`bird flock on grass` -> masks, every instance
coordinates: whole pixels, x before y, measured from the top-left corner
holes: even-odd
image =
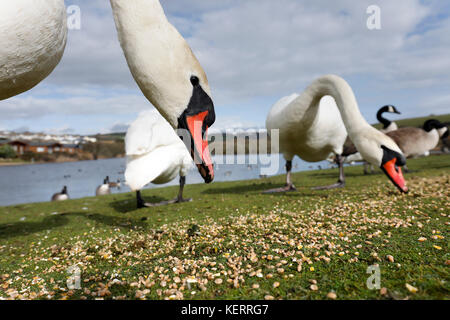
[[[210,88],[205,72],[184,38],[168,20],[159,0],[110,0],[118,37],[130,71],[143,94],[157,110],[142,113],[130,127],[126,136],[127,167],[125,173],[125,182],[136,194],[138,208],[192,200],[182,198],[188,168],[196,166],[206,184],[214,180],[214,169],[208,147],[207,131],[214,124],[216,116]],[[325,190],[345,186],[344,162],[363,161],[381,169],[400,192],[409,191],[401,167],[405,166],[407,158],[428,155],[441,139],[448,135],[448,128],[436,120],[428,120],[422,128],[398,128],[396,124],[382,117],[382,113],[399,113],[393,105],[384,106],[378,113],[377,117],[384,129],[378,130],[368,124],[360,112],[356,97],[350,85],[341,77],[331,74],[318,77],[301,93],[282,98],[271,108],[266,121],[267,130],[279,130],[279,148],[286,161],[286,186],[265,191],[265,193],[296,191],[291,175],[293,158],[297,156],[308,162],[323,161],[333,154],[340,169],[338,183],[314,188]],[[7,99],[27,91],[39,84],[54,70],[63,56],[67,40],[66,10],[63,0],[15,0],[0,2],[0,42],[2,46],[0,58],[0,100]],[[142,198],[141,189],[150,183],[166,183],[180,176],[180,190],[176,199],[158,204],[147,203]],[[96,195],[109,195],[112,187],[120,187],[120,181],[111,184],[108,176],[96,190]],[[61,192],[53,195],[52,200],[58,201],[70,199],[66,185]],[[179,130],[185,133],[181,140]]]

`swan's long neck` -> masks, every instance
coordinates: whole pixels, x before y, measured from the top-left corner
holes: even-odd
[[[332,96],[335,100],[340,112],[343,121],[349,135],[351,136],[364,129],[371,126],[366,121],[361,114],[355,97],[353,91],[347,82],[343,79],[334,75],[326,75],[315,80],[303,93],[300,97],[309,107],[318,106],[321,98],[327,95]]]
[[[130,29],[134,29],[138,26],[147,26],[156,25],[162,22],[166,22],[167,20],[162,7],[158,0],[110,0],[118,31],[127,33]]]

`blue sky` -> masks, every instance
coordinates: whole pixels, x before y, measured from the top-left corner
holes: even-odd
[[[394,104],[402,113],[402,117],[425,116],[450,112],[450,54],[450,4],[444,1],[434,0],[359,1],[347,0],[328,1],[272,0],[167,0],[162,3],[170,20],[187,39],[208,75],[216,107],[217,118],[216,129],[247,127],[264,127],[266,116],[272,104],[285,95],[302,91],[315,77],[328,73],[335,73],[345,78],[353,88],[363,114],[369,122],[376,122],[375,115],[378,108],[386,104]],[[0,103],[0,130],[20,130],[43,131],[51,133],[72,133],[91,134],[124,130],[140,111],[152,107],[140,92],[129,72],[117,39],[109,1],[103,0],[66,0],[66,5],[76,4],[81,7],[82,29],[71,31],[63,60],[52,75],[31,91]],[[367,30],[367,6],[377,4],[381,9],[381,30]]]

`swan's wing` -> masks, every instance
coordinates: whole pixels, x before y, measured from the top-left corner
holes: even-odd
[[[149,153],[139,156],[128,156],[127,163],[127,167],[125,173],[125,177],[126,183],[133,191],[140,190],[148,184],[154,182],[160,184],[169,182],[175,178],[180,171],[180,167],[182,164],[182,157],[179,152],[180,148],[175,148],[171,146],[167,146],[165,147],[160,147]],[[184,152],[185,148],[180,150]]]
[[[189,170],[193,169],[195,166],[191,156],[187,150],[184,146],[184,144],[183,143],[183,148],[180,148],[180,153],[182,153],[182,162],[180,170],[180,176],[186,176]]]
[[[185,146],[174,130],[164,118],[155,110],[148,110],[140,113],[137,119],[130,125],[125,138],[125,147],[127,156],[139,156],[155,151],[158,147],[181,144]]]

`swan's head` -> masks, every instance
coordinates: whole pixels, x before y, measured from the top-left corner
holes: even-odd
[[[446,139],[449,135],[449,131],[448,127],[443,124],[438,120],[434,119],[430,119],[432,120],[427,120],[424,124],[423,129],[427,132],[429,132],[433,130],[434,129],[436,129],[441,139]]]
[[[397,151],[391,149],[383,145],[380,147],[383,151],[383,155],[380,167],[383,171],[388,177],[395,186],[402,192],[407,193],[409,189],[406,187],[406,183],[402,173],[401,167],[406,165],[406,159],[403,154]]]
[[[207,130],[215,121],[214,107],[206,75],[199,62],[183,37],[167,19],[159,1],[155,0],[138,1],[120,0],[111,0],[114,17],[119,39],[131,72],[143,93],[175,130],[179,130],[179,134],[192,156],[202,176],[207,183],[211,182],[214,177],[213,167],[208,149]]]
[[[371,129],[370,138],[366,135],[366,139],[362,139],[359,145],[355,144],[365,160],[376,166],[380,167],[394,185],[403,193],[407,193],[408,189],[401,169],[406,163],[406,159],[402,152],[395,142],[388,136],[378,131],[374,130],[373,132]]]
[[[207,184],[214,180],[214,171],[208,145],[208,138],[207,133],[208,129],[215,121],[215,113],[213,101],[208,93],[210,88],[203,88],[208,86],[207,81],[202,82],[200,78],[195,75],[191,75],[189,81],[192,88],[192,93],[188,103],[177,120],[178,133],[184,142],[190,153],[201,175]]]

